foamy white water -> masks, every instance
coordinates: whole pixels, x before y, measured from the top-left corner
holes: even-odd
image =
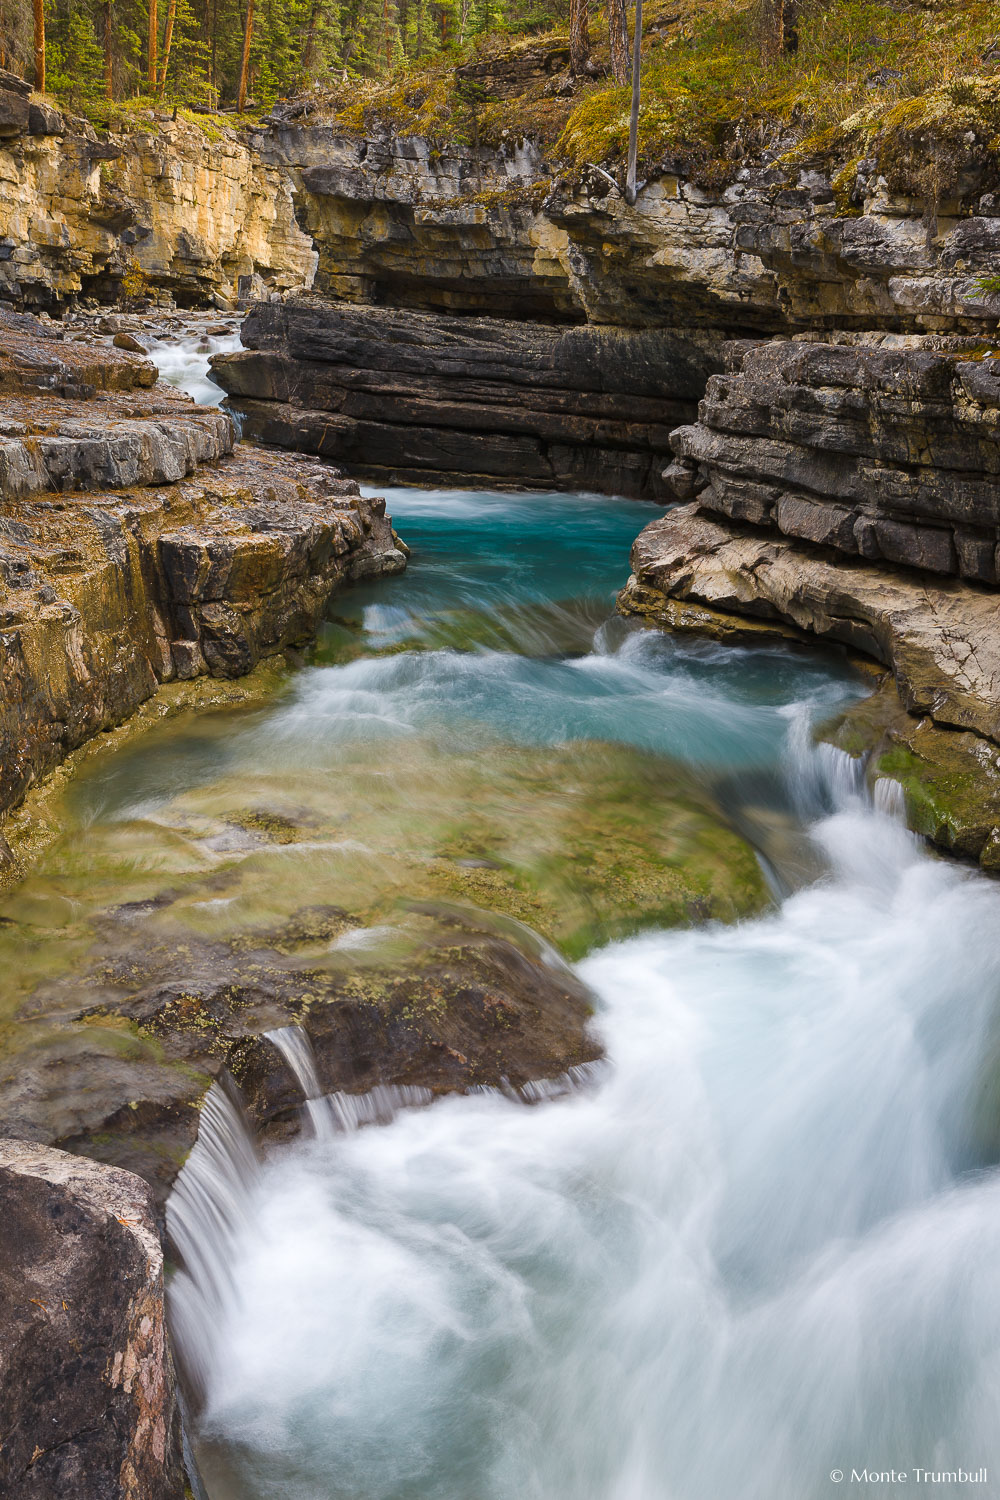
[[[882,1481],[850,1482],[853,1471],[950,1471],[1000,1473],[1000,1179],[997,1175],[996,1005],[1000,984],[1000,891],[983,877],[929,857],[899,822],[887,792],[872,806],[843,757],[797,745],[791,715],[789,761],[801,802],[838,808],[812,830],[830,873],[759,922],[649,935],[603,949],[579,967],[602,1001],[597,1023],[612,1065],[602,1087],[527,1108],[495,1096],[456,1098],[400,1113],[391,1123],[285,1149],[247,1184],[245,1209],[226,1230],[231,1278],[213,1289],[200,1446],[211,1495],[284,1500],[788,1500],[883,1491]],[[935,1493],[960,1494],[977,1485],[936,1483]]]
[[[226,393],[211,377],[210,359],[214,354],[235,352],[242,347],[239,332],[231,334],[210,336],[206,334],[179,339],[175,342],[154,339],[149,343],[148,355],[157,365],[161,379],[190,395],[198,404],[211,406],[221,403]]]

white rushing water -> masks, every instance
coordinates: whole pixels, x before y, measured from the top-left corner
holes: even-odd
[[[214,354],[236,352],[242,347],[239,332],[225,335],[210,335],[206,333],[191,337],[172,340],[154,339],[149,342],[148,355],[157,365],[161,379],[185,392],[201,405],[219,405],[226,393],[211,377],[210,359]]]
[[[247,1186],[243,1210],[224,1228],[229,1277],[207,1285],[202,1451],[212,1496],[314,1500],[802,1500],[839,1493],[830,1475],[844,1471],[850,1493],[882,1493],[883,1480],[851,1481],[853,1471],[931,1471],[1000,1472],[1000,1178],[985,1166],[996,1158],[995,1009],[1000,981],[1000,892],[975,874],[927,856],[894,816],[888,790],[875,807],[858,794],[843,759],[828,751],[800,762],[800,797],[833,780],[837,810],[813,827],[830,872],[761,921],[647,935],[600,950],[579,967],[602,1003],[597,1022],[612,1065],[602,1086],[529,1109],[496,1096],[456,1098],[399,1113],[390,1124],[302,1143],[275,1156]],[[936,1483],[937,1494],[989,1489],[988,1485]]]

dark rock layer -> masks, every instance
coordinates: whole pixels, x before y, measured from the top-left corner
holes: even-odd
[[[680,462],[669,473],[677,499],[697,493],[702,507],[777,533],[875,562],[898,564],[995,586],[1000,578],[1000,361],[967,340],[887,340],[874,335],[833,344],[794,341],[730,348],[730,372],[710,378],[696,424],[680,428],[671,438]]]
[[[0,1493],[9,1500],[182,1500],[185,1488],[173,1370],[165,1337],[161,1251],[146,1185],[132,1174],[22,1141],[0,1140]]]
[[[671,428],[689,415],[713,362],[698,344],[668,332],[552,325],[351,307],[307,296],[255,307],[242,328],[246,351],[216,357],[212,365],[249,437],[317,453],[383,479],[593,489],[635,496],[657,496]]]

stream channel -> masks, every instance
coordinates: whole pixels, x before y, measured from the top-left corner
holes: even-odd
[[[981,1471],[1000,1476],[1000,1177],[996,1172],[1000,888],[975,872],[932,856],[899,822],[891,783],[868,791],[860,768],[814,732],[867,689],[845,657],[781,644],[738,647],[638,628],[612,614],[632,540],[656,508],[592,495],[409,491],[391,491],[388,506],[413,555],[407,575],[343,594],[309,662],[263,708],[187,716],[102,759],[73,789],[77,860],[100,861],[101,900],[122,899],[154,869],[181,883],[206,863],[241,872],[214,895],[192,888],[189,920],[212,932],[331,899],[389,913],[352,937],[360,952],[393,940],[392,900],[442,895],[441,862],[452,859],[449,898],[498,905],[558,943],[592,993],[604,1064],[534,1104],[487,1090],[418,1105],[403,1093],[379,1107],[313,1098],[297,1140],[257,1153],[229,1101],[217,1093],[167,1211],[185,1265],[170,1293],[175,1338],[202,1391],[193,1437],[209,1500],[801,1500],[894,1488],[851,1471],[900,1471],[944,1494],[990,1493]],[[619,921],[612,869],[617,838],[653,862],[664,788],[724,842],[698,834],[705,907],[630,885]],[[286,842],[227,844],[217,821],[247,792],[297,826]],[[276,1039],[307,1093],[318,1088],[304,1031]],[[588,822],[591,855],[559,864],[574,817]],[[719,870],[744,839],[752,848],[732,890]],[[958,1483],[916,1476],[961,1471],[981,1478]]]

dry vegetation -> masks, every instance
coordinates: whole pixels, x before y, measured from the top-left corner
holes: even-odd
[[[640,150],[647,170],[675,161],[707,181],[731,176],[742,160],[767,148],[793,157],[816,156],[837,165],[871,154],[900,185],[936,193],[937,179],[966,158],[995,158],[1000,150],[1000,12],[979,0],[931,0],[895,5],[883,0],[842,0],[826,6],[810,4],[800,13],[797,52],[769,60],[762,55],[757,7],[730,0],[654,0],[646,8]],[[591,21],[599,77],[571,82],[562,60],[567,35],[557,31],[518,38],[482,37],[456,68],[455,57],[381,81],[357,81],[316,101],[316,109],[335,116],[347,131],[369,132],[382,126],[448,143],[512,144],[528,135],[542,144],[553,166],[573,169],[621,160],[628,138],[628,88],[614,86],[607,74],[607,38],[600,12]],[[512,97],[468,77],[468,64],[493,62],[496,75],[528,53],[539,57],[538,76]]]

